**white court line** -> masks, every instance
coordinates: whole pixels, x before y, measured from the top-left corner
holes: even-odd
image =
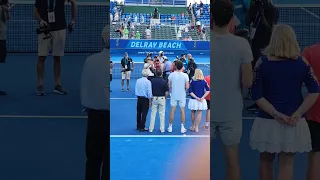
[[[28,118],[45,119],[85,119],[88,117],[86,116],[47,116],[31,115],[0,115],[0,118]],[[254,117],[242,117],[243,120],[253,120],[256,118]]]
[[[29,115],[0,115],[0,118],[28,118],[45,119],[85,119],[88,117],[86,116],[45,116]]]
[[[303,7],[301,7],[301,9],[309,14],[319,20],[320,20],[320,16],[308,10]]]
[[[110,100],[135,100],[138,98],[110,98]],[[169,100],[172,98],[167,98]],[[187,98],[187,100],[189,99],[191,98]]]
[[[110,135],[110,138],[208,138],[211,136],[209,135]]]
[[[308,8],[316,8],[320,7],[320,5],[318,4],[274,4],[274,6],[282,8],[299,8],[303,7]]]

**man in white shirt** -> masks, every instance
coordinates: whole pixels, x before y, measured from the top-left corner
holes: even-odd
[[[187,131],[184,126],[185,120],[185,115],[186,95],[186,89],[189,89],[189,78],[187,74],[182,71],[184,71],[183,64],[181,61],[176,61],[175,65],[177,70],[169,75],[168,80],[169,89],[171,92],[171,98],[170,103],[171,107],[170,116],[170,121],[168,129],[168,132],[172,133],[172,124],[174,120],[174,115],[176,108],[178,104],[180,108],[181,128],[181,133],[185,133]]]
[[[148,26],[145,31],[146,35],[146,39],[151,39],[151,31]]]
[[[110,71],[110,48],[109,44],[110,26],[107,26],[103,29],[102,36],[104,48],[101,52],[88,57],[85,62],[82,73],[81,82],[81,100],[82,106],[86,108],[88,119],[87,124],[86,147],[86,165],[85,180],[100,180],[109,178],[109,153],[108,155],[109,147],[109,135],[110,111]]]

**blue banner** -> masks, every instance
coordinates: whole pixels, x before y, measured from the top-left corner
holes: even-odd
[[[160,50],[164,51],[168,50],[172,51],[177,50],[187,50],[183,42],[183,41],[162,40],[130,40],[127,45],[126,48],[127,49],[145,49]]]
[[[183,53],[191,53],[195,55],[204,55],[208,56],[210,52],[210,42],[206,41],[189,41],[167,40],[133,40],[115,39],[111,39],[110,41],[111,55],[123,55],[124,51],[132,55],[144,56],[148,53],[157,54],[161,51],[165,51],[165,55],[172,55],[179,56]]]

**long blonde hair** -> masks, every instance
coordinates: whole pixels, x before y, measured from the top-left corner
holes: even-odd
[[[198,80],[204,80],[204,76],[202,70],[201,69],[197,69],[196,68],[195,73],[193,77],[193,80],[197,81]]]
[[[264,51],[264,54],[268,56],[272,56],[282,58],[292,59],[296,59],[300,54],[300,48],[298,42],[296,38],[296,34],[292,27],[288,25],[282,24],[274,26],[272,34],[269,45],[267,47]]]

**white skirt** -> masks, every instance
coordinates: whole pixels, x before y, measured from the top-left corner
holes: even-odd
[[[309,128],[305,118],[303,118],[298,122],[296,126],[291,126],[282,124],[276,120],[272,119],[268,119],[262,118],[257,117],[254,121],[251,131],[250,138],[250,145],[252,149],[261,152],[277,153],[284,152],[289,153],[293,153],[300,152],[298,153],[308,152],[312,150],[311,142],[311,138]]]
[[[206,100],[204,100],[201,102],[195,99],[190,99],[188,103],[188,108],[191,110],[206,110],[208,109]]]

